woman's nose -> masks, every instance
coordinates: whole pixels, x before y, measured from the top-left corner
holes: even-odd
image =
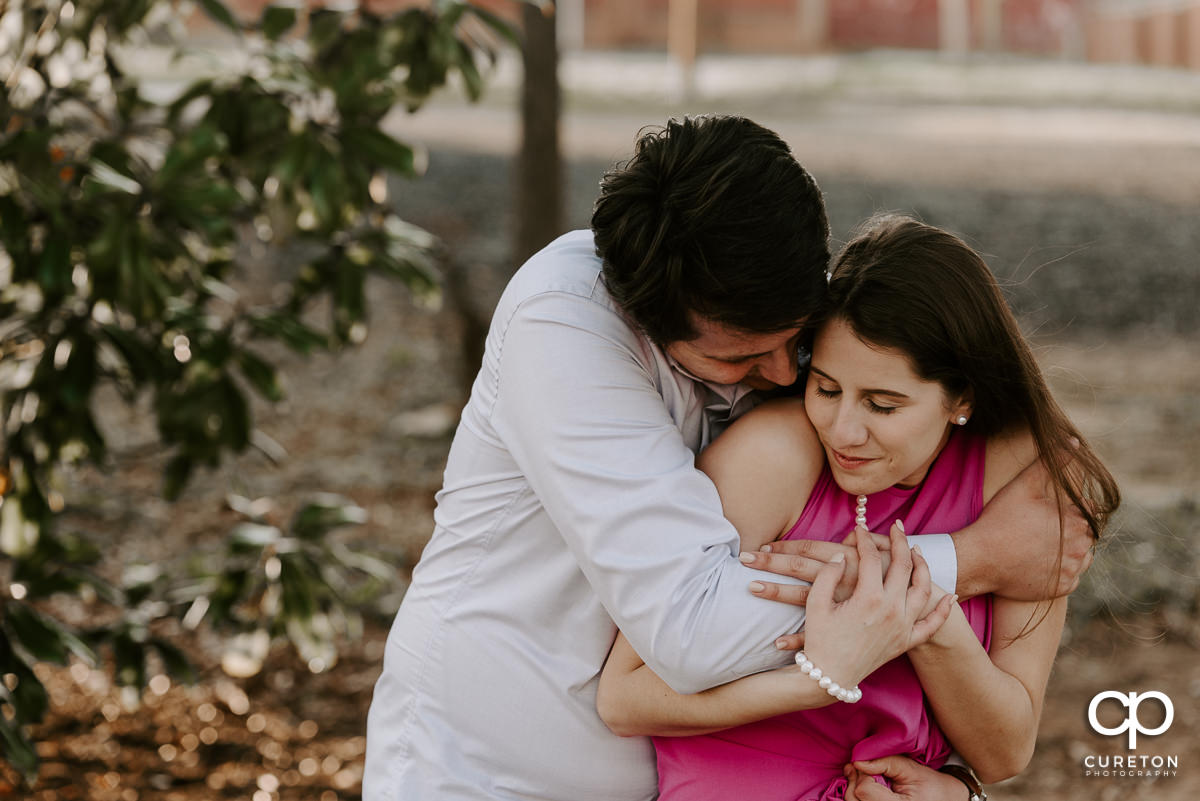
[[[839,449],[863,445],[867,439],[867,429],[863,424],[854,403],[843,400],[838,406],[831,433],[831,443],[835,448]]]

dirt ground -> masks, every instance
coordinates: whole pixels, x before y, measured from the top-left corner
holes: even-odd
[[[1200,291],[1200,184],[1192,183],[1200,149],[1186,138],[1055,137],[1013,136],[1002,144],[976,131],[974,143],[945,134],[999,111],[932,104],[925,109],[878,103],[830,110],[763,108],[822,184],[837,239],[877,209],[908,210],[969,236],[1008,286],[1059,397],[1122,481],[1127,503],[1113,538],[1080,589],[1050,688],[1034,763],[1021,777],[988,789],[996,800],[1200,798],[1200,624],[1200,569],[1195,552],[1200,492],[1200,362],[1195,356]],[[432,526],[432,501],[469,371],[462,362],[464,327],[456,309],[421,307],[393,284],[373,286],[372,331],[361,349],[303,360],[284,354],[288,401],[259,409],[259,426],[289,452],[280,466],[251,453],[196,481],[181,501],[169,506],[159,498],[161,460],[145,447],[153,435],[139,411],[105,403],[114,446],[111,469],[74,474],[68,501],[70,518],[105,537],[110,567],[174,558],[189,547],[217,542],[234,519],[221,500],[230,487],[249,497],[271,496],[287,507],[317,489],[342,492],[369,510],[371,521],[350,536],[387,554],[397,566],[397,585],[335,668],[314,676],[283,646],[275,648],[263,673],[249,680],[226,679],[219,671],[220,644],[209,636],[190,647],[206,682],[191,688],[160,681],[137,699],[113,687],[106,672],[79,666],[41,671],[52,693],[54,713],[39,731],[43,778],[33,792],[0,784],[0,797],[102,801],[198,801],[202,799],[358,799],[366,713],[389,619]],[[411,119],[410,135],[432,144],[424,182],[392,186],[403,214],[444,239],[451,268],[466,278],[472,314],[485,316],[509,271],[510,168],[511,111],[446,104]],[[1087,724],[1088,702],[1100,691],[1162,691],[1173,701],[1174,723],[1165,734],[1140,739],[1136,754],[1179,758],[1175,776],[1163,778],[1083,775],[1088,755],[1128,755],[1123,738],[1096,735]],[[629,152],[637,126],[664,118],[661,108],[618,112],[573,111],[567,119],[571,224],[584,226],[601,171]],[[879,136],[877,123],[900,115],[910,131]],[[1020,109],[1032,131],[1054,128],[1033,109]],[[1148,729],[1159,720],[1146,704],[1140,718]]]

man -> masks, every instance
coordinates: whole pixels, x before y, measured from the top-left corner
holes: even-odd
[[[630,163],[606,176],[589,231],[557,239],[517,272],[498,304],[487,340],[484,360],[452,446],[435,516],[436,527],[392,630],[368,723],[365,801],[520,799],[567,801],[650,799],[655,793],[654,756],[648,739],[614,737],[594,712],[596,680],[619,626],[648,665],[678,691],[694,692],[789,661],[772,643],[803,625],[802,608],[753,597],[746,585],[768,577],[737,560],[738,534],[723,517],[714,485],[693,467],[694,454],[764,391],[795,383],[805,319],[818,310],[826,279],[828,227],[819,188],[776,135],[743,118],[709,117],[676,121],[642,138]],[[992,591],[1027,597],[1068,591],[1085,556],[1076,524],[1064,577],[1046,569],[1058,556],[1058,513],[1030,490],[1037,476],[1005,491],[971,529],[921,541],[935,581],[964,595]],[[899,764],[906,785],[966,794],[958,781],[920,766]],[[814,542],[790,570],[796,578],[809,579],[823,560],[853,550]]]

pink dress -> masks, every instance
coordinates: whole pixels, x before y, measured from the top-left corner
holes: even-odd
[[[845,798],[844,764],[898,754],[938,768],[952,750],[925,703],[922,689],[907,656],[887,663],[859,684],[864,697],[858,704],[835,703],[822,708],[792,713],[708,735],[654,739],[657,754],[661,801],[810,801]],[[887,531],[895,518],[901,518],[910,534],[955,532],[975,520],[981,512],[986,442],[956,429],[920,486],[911,489],[893,488],[868,496],[867,521],[871,531]],[[790,539],[805,531],[811,538],[842,539],[854,526],[855,497],[839,489],[826,466],[799,520],[783,538]],[[989,647],[991,630],[991,597],[985,596],[962,602],[965,615],[985,648]]]

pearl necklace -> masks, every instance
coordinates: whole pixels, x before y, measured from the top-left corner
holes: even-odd
[[[860,494],[856,500],[856,516],[855,518],[856,526],[867,529],[866,518],[866,512],[867,496]]]

